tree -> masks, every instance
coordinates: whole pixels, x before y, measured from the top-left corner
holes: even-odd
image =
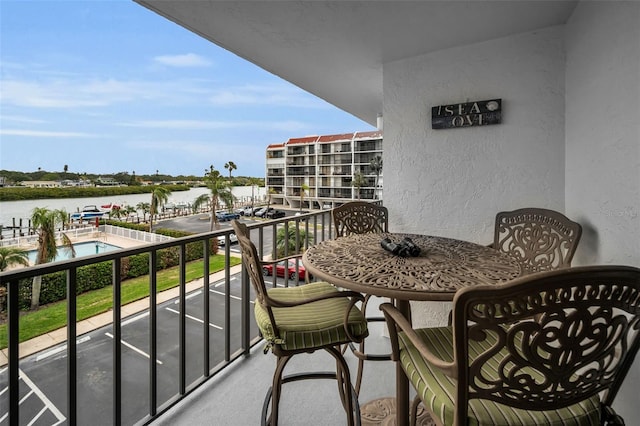
[[[146,216],[150,211],[150,204],[145,202],[139,202],[136,206],[136,210],[138,211],[142,211],[143,213],[143,221],[146,221]]]
[[[65,175],[65,179],[66,177],[66,173],[67,175],[69,167],[66,163],[63,168],[64,173]]]
[[[124,212],[122,207],[117,207],[114,205],[112,205],[111,209],[109,212],[109,219],[120,219]]]
[[[357,199],[359,200],[360,198],[360,191],[362,187],[366,185],[366,180],[362,172],[358,171],[354,174],[353,182],[352,180],[352,186],[357,189],[356,190]]]
[[[34,209],[31,218],[32,225],[36,230],[38,237],[38,246],[35,264],[37,265],[54,261],[58,253],[58,248],[56,240],[56,227],[60,226],[64,230],[68,217],[67,211],[61,210],[51,210],[39,207]],[[32,290],[31,309],[37,309],[39,305],[40,292],[41,288],[41,276],[33,277]],[[71,241],[63,231],[60,235],[64,247],[70,250],[71,257],[75,257],[75,250]]]
[[[10,266],[15,265],[19,265],[28,266],[29,264],[28,255],[27,251],[14,247],[0,247],[0,271],[4,271],[6,269]]]
[[[268,188],[267,195],[267,212],[268,210],[271,202],[271,198],[273,194],[276,194],[276,191],[272,188]]]
[[[211,164],[209,171],[205,173],[204,179],[207,186],[210,190],[210,196],[203,194],[196,199],[193,204],[193,209],[196,210],[207,203],[210,207],[211,212],[210,231],[220,228],[216,214],[219,204],[223,203],[228,206],[233,206],[233,196],[231,192],[229,182],[222,178],[222,175]]]
[[[262,179],[252,177],[248,179],[248,184],[251,185],[252,189],[251,204],[252,211],[253,213],[254,206],[254,202],[255,198],[254,193],[254,186],[258,186],[262,183]]]
[[[302,253],[304,250],[304,242],[306,238],[306,233],[305,229],[301,227],[297,229],[295,222],[289,222],[286,228],[283,226],[278,229],[276,236],[276,251],[275,258],[282,258],[286,255],[289,256]],[[309,244],[313,244],[313,235],[309,235]],[[299,239],[296,241],[296,233],[299,233]],[[295,246],[297,242],[300,246]]]
[[[300,202],[299,211],[302,212],[303,201],[307,191],[309,190],[309,186],[303,183],[300,188]]]
[[[376,175],[375,183],[374,198],[378,198],[377,194],[378,194],[379,177],[381,173],[383,165],[383,161],[382,157],[378,155],[373,158],[370,163],[370,166]]]
[[[237,169],[237,167],[233,161],[228,161],[230,162],[225,163],[224,168],[228,170],[229,174],[229,181],[231,181],[232,177],[232,171]]]
[[[155,186],[151,194],[151,201],[149,210],[150,212],[150,224],[149,231],[152,232],[153,220],[154,215],[158,214],[161,207],[163,205],[168,201],[168,198],[171,192],[168,188],[161,186]]]

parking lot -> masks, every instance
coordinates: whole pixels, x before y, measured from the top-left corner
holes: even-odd
[[[64,423],[66,419],[66,392],[67,368],[66,345],[59,345],[21,360],[20,383],[20,424],[51,425]],[[77,341],[78,388],[78,420],[80,424],[105,425],[112,424],[113,372],[113,331],[110,325],[80,336]],[[123,424],[133,424],[148,413],[149,377],[149,314],[148,310],[123,319],[122,324],[122,408]],[[179,357],[178,331],[180,307],[177,298],[158,305],[157,311],[159,328],[157,340],[158,400],[160,405],[178,393]],[[232,352],[240,348],[240,328],[233,325],[240,323],[240,273],[231,276],[230,293],[230,324],[225,324],[225,291],[224,280],[210,283],[207,296],[210,300],[210,356],[209,363],[211,367],[224,360],[225,336],[225,327],[229,327],[231,337],[229,344]],[[186,299],[187,383],[203,375],[204,362],[203,358],[204,296],[201,288],[188,294]],[[8,399],[7,368],[0,372],[0,425],[7,424]],[[257,330],[252,319],[252,335],[257,335]]]
[[[20,425],[53,425],[66,423],[67,413],[67,367],[66,344],[60,344],[20,359]],[[112,325],[108,325],[77,337],[77,349],[78,423],[83,424],[101,425],[113,424],[113,336]],[[123,424],[133,424],[149,412],[149,311],[147,309],[122,319],[122,410]],[[226,293],[224,280],[220,278],[210,284],[207,293],[210,305],[210,321],[207,326],[210,331],[210,355],[209,364],[211,368],[224,360],[226,343],[232,352],[241,347],[240,339],[241,297],[240,267],[236,268],[229,285],[230,313],[229,322],[225,324],[225,303]],[[158,334],[157,339],[157,372],[158,406],[179,393],[179,299],[173,298],[157,305]],[[190,292],[186,298],[186,383],[204,375],[203,347],[204,343],[204,288],[200,287]],[[209,230],[209,221],[201,215],[163,221],[161,226],[193,232],[205,232]],[[8,423],[8,372],[4,367],[0,372],[0,426]],[[252,309],[250,309],[251,336],[257,335]],[[225,342],[225,330],[228,326],[230,335],[230,342]],[[236,243],[229,248],[231,252],[240,253]],[[229,226],[229,222],[223,222],[222,228]],[[251,289],[250,300],[254,297]]]

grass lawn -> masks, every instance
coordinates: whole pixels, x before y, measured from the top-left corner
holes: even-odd
[[[29,311],[20,316],[20,327],[19,336],[21,342],[52,331],[67,325],[67,301],[62,301],[43,306],[35,311]],[[112,298],[113,290],[112,285],[104,288],[77,295],[77,322],[112,309]],[[121,295],[122,305],[142,299],[149,295],[149,275],[127,280],[122,282]],[[179,282],[179,267],[174,267],[157,272],[157,288],[159,292],[178,286]],[[187,282],[203,277],[203,260],[186,263],[186,278]],[[210,274],[224,269],[225,257],[221,255],[210,256]],[[7,348],[7,323],[0,325],[0,349]],[[230,257],[231,267],[241,262],[240,258]]]

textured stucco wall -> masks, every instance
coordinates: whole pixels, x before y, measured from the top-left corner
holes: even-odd
[[[566,158],[566,208],[569,215],[576,218],[584,227],[583,236],[573,264],[625,264],[640,267],[640,2],[580,2],[566,26]],[[640,413],[638,391],[640,387],[640,357],[633,365],[617,398],[614,407],[629,424],[638,424]]]
[[[578,6],[567,25],[566,110],[566,210],[584,225],[585,232],[575,259],[575,264],[628,264],[640,266],[640,2],[583,2]]]
[[[496,211],[535,206],[564,210],[564,27],[553,27],[538,31],[433,53],[384,65],[384,92],[385,144],[384,161],[385,187],[395,189],[385,191],[385,204],[390,210],[392,230],[440,235],[482,243],[490,243]],[[479,127],[441,130],[431,130],[431,106],[483,100],[502,97],[503,124]],[[444,302],[413,307],[418,324],[436,325],[445,322],[449,307]]]

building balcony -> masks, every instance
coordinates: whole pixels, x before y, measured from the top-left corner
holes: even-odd
[[[275,356],[262,353],[263,345],[253,318],[253,293],[247,275],[241,266],[231,266],[230,258],[239,255],[237,247],[227,244],[218,250],[226,258],[222,272],[210,273],[208,263],[204,262],[201,280],[187,281],[187,246],[200,243],[207,258],[213,239],[227,239],[232,229],[226,227],[221,230],[64,261],[7,271],[0,274],[0,282],[7,287],[7,342],[0,379],[6,388],[0,395],[0,421],[12,425],[30,424],[34,421],[49,424],[94,424],[97,418],[105,424],[214,424],[235,425],[258,424],[263,398],[270,384],[275,362]],[[29,287],[33,277],[62,272],[67,280],[66,314],[68,327],[20,344],[23,327],[18,307],[21,288]],[[344,423],[344,413],[338,400],[335,383],[325,381],[306,382],[285,385],[282,408],[283,424],[299,424],[313,412],[327,424]],[[265,259],[275,250],[277,228],[294,226],[299,248],[334,236],[330,212],[324,211],[296,217],[251,224],[252,239]],[[109,312],[80,322],[76,320],[82,308],[77,302],[76,288],[85,267],[105,263],[111,268],[113,305]],[[149,298],[130,304],[121,303],[127,284],[121,273],[123,264],[140,253],[149,255]],[[372,363],[365,376],[361,401],[393,394],[393,365],[389,363]],[[176,250],[179,258],[175,280],[177,286],[168,292],[157,291],[158,261],[166,250]],[[309,355],[320,369],[332,370],[334,362],[326,353]],[[299,286],[298,280],[270,278],[272,285]],[[290,369],[306,368],[304,357],[292,362]],[[348,356],[355,375],[356,357]],[[96,229],[98,237],[105,230]]]

